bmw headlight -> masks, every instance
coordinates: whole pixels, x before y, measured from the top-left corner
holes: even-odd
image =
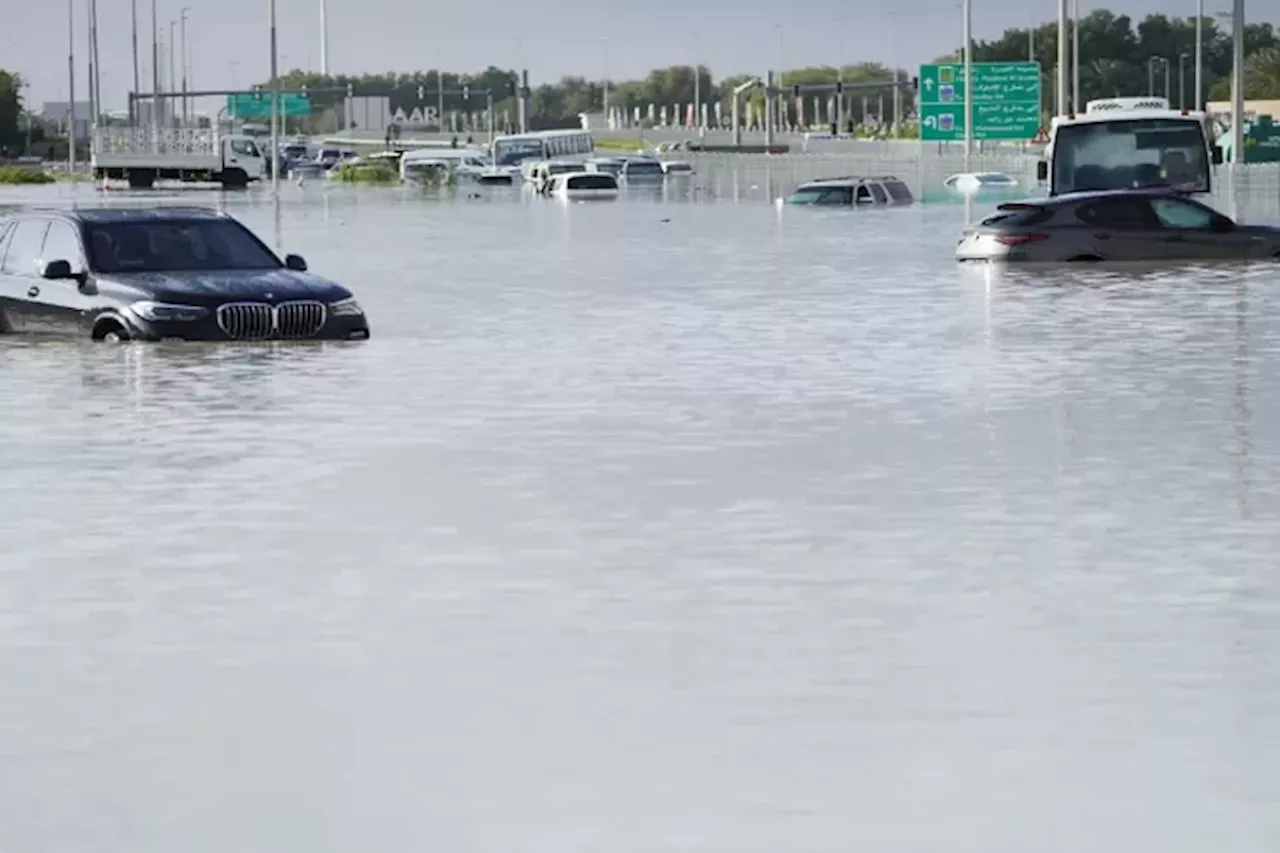
[[[139,301],[133,303],[130,307],[135,314],[144,320],[152,322],[183,321],[192,321],[200,319],[208,313],[208,309],[198,306],[164,303],[149,301]]]
[[[347,316],[360,316],[364,313],[360,305],[354,297],[349,297],[329,304],[329,311],[331,315],[336,317]]]

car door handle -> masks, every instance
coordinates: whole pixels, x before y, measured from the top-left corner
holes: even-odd
[[[38,296],[40,291],[39,287],[33,286],[28,289],[27,294],[28,298],[34,298]]]
[[[1110,234],[1103,232],[1099,232],[1094,235],[1096,239],[1101,240],[1106,240],[1110,239]]]
[[[1164,242],[1179,243],[1183,243],[1187,242],[1187,237],[1180,235],[1176,235],[1174,236],[1169,236],[1164,238]]]

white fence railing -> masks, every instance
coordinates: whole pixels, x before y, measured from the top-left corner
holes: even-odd
[[[95,132],[92,151],[96,154],[134,154],[206,156],[217,154],[220,149],[220,139],[217,132],[209,129],[137,128],[103,128]]]

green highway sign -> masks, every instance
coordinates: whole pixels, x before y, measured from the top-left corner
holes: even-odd
[[[270,118],[272,97],[270,92],[256,92],[251,94],[230,95],[227,99],[226,111],[229,116],[237,118]],[[309,96],[295,93],[282,93],[279,97],[279,115],[293,117],[310,115],[311,107]]]
[[[1030,140],[1037,135],[1041,125],[1041,74],[1038,62],[1010,62],[973,63],[973,140]],[[929,64],[920,66],[919,90],[920,140],[925,141],[952,141],[965,139],[965,88],[963,64]]]

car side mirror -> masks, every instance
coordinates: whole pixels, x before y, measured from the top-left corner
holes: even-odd
[[[1216,233],[1226,233],[1232,231],[1235,226],[1234,222],[1225,217],[1220,216],[1213,219],[1210,226],[1211,230]]]
[[[308,268],[304,258],[296,254],[287,254],[284,260],[286,268],[293,271],[306,272]]]
[[[55,260],[45,263],[41,273],[43,278],[51,280],[63,280],[76,278],[69,261],[65,260]]]
[[[1048,179],[1048,163],[1042,159],[1037,162],[1037,168],[1036,173],[1038,181],[1044,181]]]
[[[1224,155],[1222,147],[1218,145],[1214,145],[1211,150],[1211,159],[1213,165],[1221,165],[1224,161]]]

